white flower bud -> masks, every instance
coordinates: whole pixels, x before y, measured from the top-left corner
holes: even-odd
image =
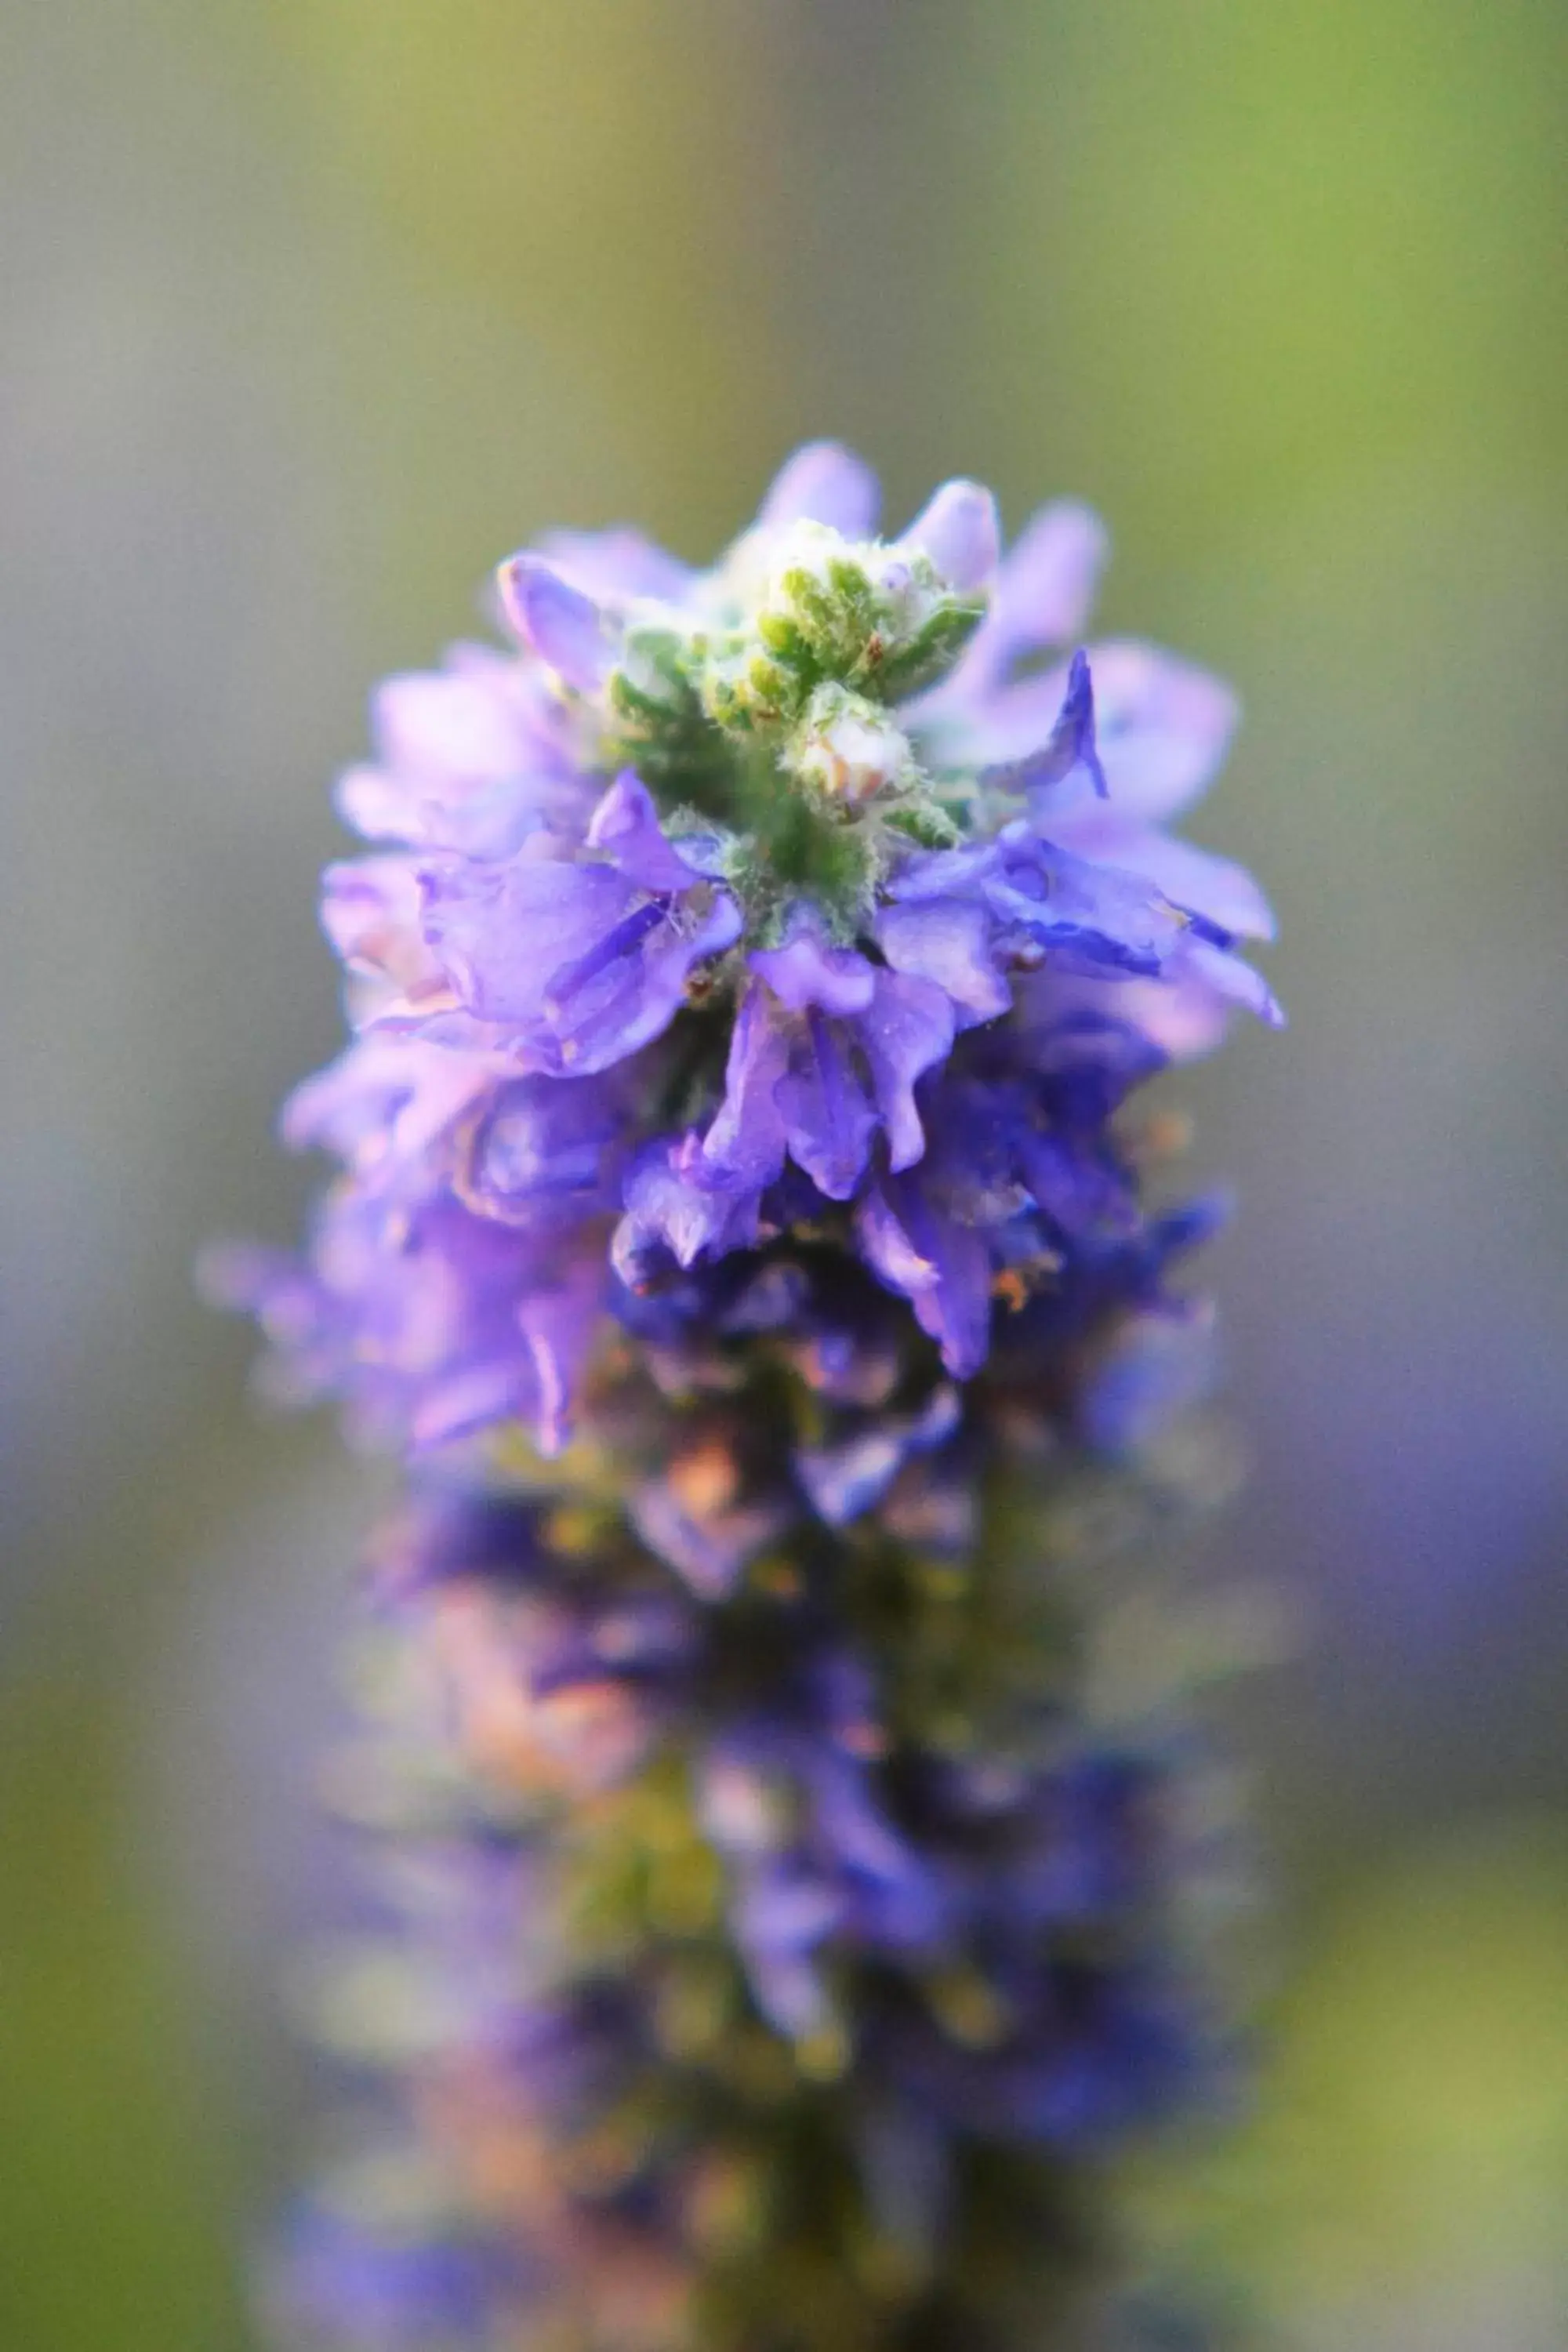
[[[829,796],[858,807],[881,792],[907,785],[914,763],[910,740],[884,707],[830,684],[817,689],[806,709],[790,764],[798,777]]]

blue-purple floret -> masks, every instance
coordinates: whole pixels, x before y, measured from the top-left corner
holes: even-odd
[[[864,1596],[982,1574],[999,1503],[1025,1474],[1133,1455],[1203,1384],[1209,1324],[1181,1273],[1218,1208],[1148,1205],[1149,1142],[1127,1104],[1153,1074],[1216,1044],[1236,1008],[1280,1018],[1243,946],[1273,928],[1250,877],[1170,833],[1225,757],[1236,711],[1215,679],[1145,645],[1081,643],[1105,543],[1081,507],[1046,508],[1004,554],[993,501],[973,483],[947,484],[900,538],[877,540],[875,480],[847,452],[816,444],[793,457],[731,550],[697,572],[627,530],[558,535],[501,567],[496,605],[510,643],[457,647],[437,674],[391,679],[375,698],[375,758],[343,779],[337,805],[371,851],[327,871],[322,924],[345,969],[353,1042],[285,1106],[283,1138],[338,1162],[301,1254],[227,1251],[213,1280],[263,1323],[282,1393],[341,1401],[352,1431],[416,1463],[418,1488],[374,1561],[377,1603],[434,1662],[454,1752],[490,1789],[442,1853],[455,1898],[425,1934],[426,1958],[456,1999],[446,2101],[510,2147],[579,2136],[660,2058],[656,1959],[609,1970],[545,1923],[559,1824],[677,1760],[690,1830],[722,1874],[715,1934],[756,2027],[798,2054],[805,2082],[840,2082],[868,2205],[935,2243],[973,2147],[1060,2151],[1100,2141],[1190,2096],[1215,2043],[1163,1924],[1179,1874],[1167,1734],[1098,1727],[1059,1660],[1018,1717],[962,1737],[900,1696],[900,1639]],[[653,2135],[610,2195],[554,2185],[529,2217],[489,2215],[502,2266],[311,2214],[300,2223],[290,2290],[325,2343],[502,2345],[521,2279],[647,2264],[673,2344],[690,2317],[679,2281],[701,2269],[697,2151]],[[526,1986],[507,1928],[526,1910],[534,1960]]]

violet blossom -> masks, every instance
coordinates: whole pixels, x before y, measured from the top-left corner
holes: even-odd
[[[859,459],[826,443],[799,451],[719,563],[696,571],[628,530],[556,535],[500,567],[496,605],[509,638],[379,690],[374,758],[343,779],[337,805],[371,852],[328,870],[322,923],[345,968],[353,1044],[287,1106],[283,1136],[339,1163],[299,1257],[247,1248],[215,1260],[214,1286],[260,1318],[285,1392],[340,1399],[355,1433],[408,1460],[412,1500],[372,1558],[371,1613],[399,1666],[368,1731],[386,1878],[384,1940],[410,1984],[367,2121],[374,2150],[301,2214],[273,2297],[280,2342],[332,2352],[512,2352],[524,2341],[588,2352],[870,2352],[875,2346],[1008,2351],[1021,2312],[1077,2309],[1083,2249],[1062,2200],[1108,2146],[1214,2095],[1227,2036],[1181,1928],[1194,1866],[1176,1801],[1194,1737],[1176,1708],[1107,1719],[1085,1683],[1070,1498],[1108,1477],[1133,1502],[1164,1417],[1201,1387],[1209,1321],[1179,1270],[1216,1214],[1206,1202],[1154,1211],[1131,1097],[1161,1066],[1217,1043],[1234,1009],[1280,1018],[1244,946],[1270,933],[1268,905],[1240,868],[1168,833],[1215,772],[1236,717],[1224,687],[1150,646],[1081,642],[1105,544],[1083,509],[1047,507],[1006,552],[988,492],[950,482],[897,539],[876,538],[877,486]]]

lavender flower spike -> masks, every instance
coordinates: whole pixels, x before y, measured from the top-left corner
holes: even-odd
[[[372,1551],[366,1606],[390,1668],[349,1786],[375,1789],[384,1956],[405,1991],[385,2016],[346,1986],[334,2002],[367,2084],[364,2160],[336,2170],[286,2237],[268,2305],[289,2352],[983,2352],[1075,2346],[1106,2294],[1103,2149],[1214,2095],[1227,2038],[1187,1932],[1200,1865],[1180,1826],[1192,1734],[1176,1707],[1111,1720],[1091,1705],[1081,1496],[1113,1484],[1134,1526],[1163,1417],[1201,1385],[1209,1321],[1176,1271],[1213,1217],[1145,1203],[1158,1130],[1129,1117],[1128,1097],[1171,1057],[1216,1043],[1236,1006],[1280,1018],[1242,946],[1271,923],[1249,877],[1166,832],[1222,758],[1235,716],[1224,688],[1147,646],[1078,645],[1104,538],[1082,509],[1047,508],[1005,553],[989,494],[950,482],[898,538],[875,537],[876,484],[860,460],[826,443],[798,452],[718,563],[695,572],[630,531],[559,535],[501,568],[508,649],[469,646],[377,696],[375,756],[343,781],[338,805],[372,853],[328,872],[322,921],[347,970],[353,1044],[291,1098],[283,1133],[339,1163],[301,1256],[231,1251],[213,1284],[263,1323],[276,1385],[341,1401],[354,1433],[407,1462],[407,1507]]]

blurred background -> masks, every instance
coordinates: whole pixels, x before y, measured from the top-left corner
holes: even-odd
[[[3,1469],[7,1534],[0,1581],[0,2335],[5,2352],[238,2352],[245,2231],[284,2173],[299,2083],[277,1985],[321,1860],[309,1799],[353,1550],[376,1482],[324,1429],[257,1423],[241,1392],[249,1339],[196,1306],[187,1267],[214,1231],[292,1232],[307,1181],[269,1139],[276,1099],[337,1040],[332,967],[313,929],[315,868],[338,847],[326,783],[361,745],[368,683],[469,629],[492,562],[549,522],[637,520],[688,555],[717,547],[798,438],[837,434],[881,465],[895,523],[953,471],[994,482],[1010,524],[1064,489],[1099,505],[1117,543],[1106,618],[1194,654],[1240,684],[1248,717],[1237,760],[1194,830],[1260,872],[1279,906],[1289,1036],[1246,1035],[1194,1082],[1205,1163],[1235,1181],[1243,1213],[1213,1258],[1251,1484],[1207,1540],[1215,1573],[1272,1578],[1297,1623],[1296,1656],[1226,1702],[1271,1849],[1285,1970],[1257,2115],[1203,2197],[1202,2227],[1305,2352],[1559,2352],[1568,2337],[1568,1640],[1563,1421],[1568,1400],[1568,1018],[1564,1018],[1568,701],[1568,16],[1558,0],[2,0],[0,755],[5,773]]]

